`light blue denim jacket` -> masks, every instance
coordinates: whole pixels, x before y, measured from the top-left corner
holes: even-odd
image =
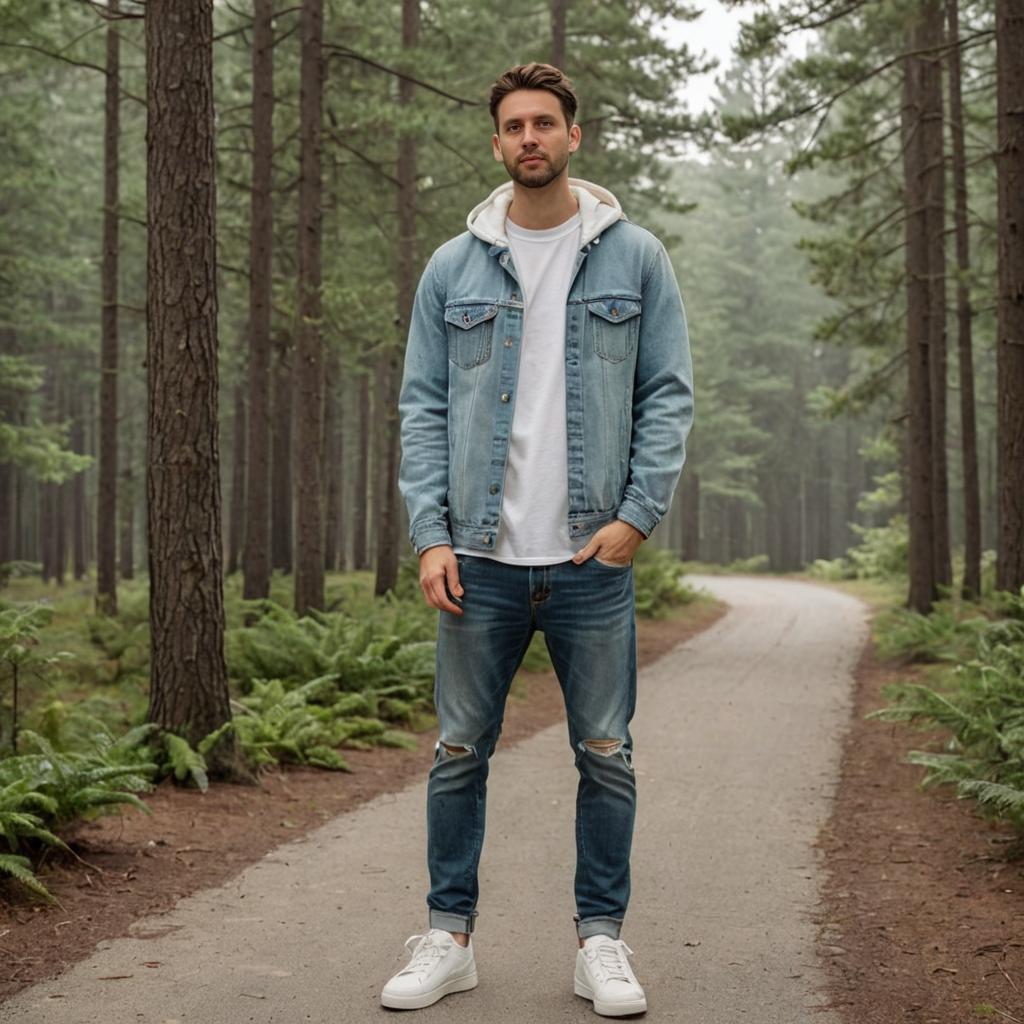
[[[617,517],[648,536],[667,510],[685,459],[685,444],[694,418],[692,371],[685,312],[665,247],[651,233],[625,219],[618,201],[606,190],[577,178],[569,181],[582,213],[581,244],[566,305],[565,360],[569,514],[569,537],[583,538]],[[453,544],[485,553],[495,547],[516,393],[524,310],[523,295],[503,226],[513,190],[510,181],[496,190],[468,215],[468,230],[438,248],[426,266],[415,297],[399,399],[402,453],[398,483],[409,512],[411,542],[417,554],[435,545]]]

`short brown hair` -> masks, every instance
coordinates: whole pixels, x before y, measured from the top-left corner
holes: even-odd
[[[549,64],[534,62],[528,64],[515,66],[500,76],[491,88],[489,106],[491,115],[497,130],[498,126],[497,111],[501,100],[511,92],[524,89],[541,89],[549,92],[558,98],[566,119],[567,127],[571,127],[574,122],[578,104],[577,97],[571,82],[561,70]]]

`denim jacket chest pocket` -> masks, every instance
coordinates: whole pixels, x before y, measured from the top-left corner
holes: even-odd
[[[454,304],[445,308],[444,316],[448,341],[449,360],[461,368],[470,369],[485,363],[491,355],[494,324],[498,309],[497,305],[476,302]]]
[[[635,351],[639,333],[641,302],[624,297],[605,297],[587,302],[587,326],[591,335],[594,350],[598,356],[607,361],[615,363],[623,361]]]

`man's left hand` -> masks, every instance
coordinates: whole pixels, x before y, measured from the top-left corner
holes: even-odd
[[[576,564],[581,564],[593,556],[597,556],[599,561],[626,566],[631,562],[638,548],[645,538],[643,534],[630,524],[620,520],[614,520],[597,531],[590,540],[587,545],[574,555],[573,560]]]

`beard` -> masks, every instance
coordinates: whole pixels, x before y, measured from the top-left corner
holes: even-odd
[[[547,157],[542,157],[542,163],[533,168],[525,167],[517,160],[511,163],[507,159],[503,159],[504,166],[512,179],[517,183],[528,188],[541,188],[546,186],[563,172],[568,163],[568,153],[566,153],[559,163]]]

